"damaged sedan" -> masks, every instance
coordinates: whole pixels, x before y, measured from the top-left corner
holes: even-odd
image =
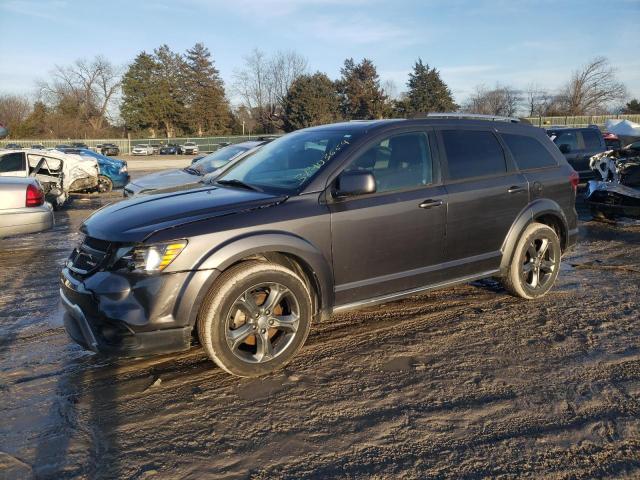
[[[95,189],[98,185],[99,168],[96,160],[52,150],[40,150],[29,149],[25,150],[0,150],[0,176],[7,177],[32,177],[37,179],[42,187],[47,201],[51,203],[55,208],[60,207],[65,203],[70,193],[79,192]]]
[[[595,218],[613,219],[621,216],[635,218],[640,218],[640,153],[632,149],[611,150],[592,156],[590,160],[590,167],[599,176],[601,180],[589,180],[586,195],[592,214]]]

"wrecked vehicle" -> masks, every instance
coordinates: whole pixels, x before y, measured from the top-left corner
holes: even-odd
[[[640,218],[640,153],[631,149],[622,149],[620,150],[611,150],[592,156],[590,162],[590,167],[602,179],[589,181],[586,195],[586,199],[591,209],[592,215],[596,218],[613,219],[620,216]]]
[[[0,150],[0,176],[9,177],[32,177],[37,179],[42,187],[47,201],[57,208],[63,205],[68,197],[69,193],[85,191],[95,189],[98,185],[99,168],[97,163],[94,159],[84,158],[78,155],[67,154],[54,150],[44,150],[28,149],[26,150]]]

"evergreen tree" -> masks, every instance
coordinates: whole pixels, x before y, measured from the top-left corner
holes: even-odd
[[[192,131],[200,136],[205,133],[220,134],[229,132],[230,116],[230,109],[225,94],[224,84],[212,60],[210,51],[201,43],[196,43],[192,49],[186,51],[185,71],[185,83],[188,88],[187,103],[187,121]]]
[[[640,114],[640,102],[636,99],[632,99],[631,101],[627,103],[624,109],[624,113],[627,114]]]
[[[135,59],[123,76],[122,83],[122,93],[123,97],[120,112],[123,119],[128,127],[133,130],[156,129],[160,126],[159,115],[157,105],[156,79],[158,75],[158,65],[153,56],[142,51]]]
[[[449,88],[440,77],[440,73],[435,68],[431,68],[423,63],[420,57],[415,64],[413,70],[409,75],[409,79],[407,85],[409,89],[405,99],[403,108],[406,113],[433,112],[440,112],[453,111],[458,108],[453,99]]]
[[[334,122],[339,118],[340,103],[336,91],[335,84],[324,73],[318,72],[312,75],[302,75],[295,80],[290,87],[284,100],[284,126],[286,131],[291,131],[302,128]]]
[[[341,73],[342,77],[337,83],[337,88],[341,104],[341,113],[345,119],[364,119],[381,118],[385,112],[387,99],[380,85],[380,81],[374,64],[366,58],[358,65],[350,58],[345,60]]]

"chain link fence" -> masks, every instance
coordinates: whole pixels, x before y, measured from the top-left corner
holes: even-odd
[[[524,119],[529,121],[532,125],[545,128],[547,127],[556,126],[585,127],[589,125],[597,125],[604,128],[606,120],[611,119],[628,120],[636,123],[640,123],[640,114],[621,114],[619,115],[598,115],[576,116],[551,116],[545,117],[541,116],[537,117],[528,117]]]
[[[217,150],[221,145],[238,143],[250,140],[279,136],[277,135],[245,135],[240,136],[191,137],[171,138],[111,139],[53,139],[49,140],[41,139],[10,139],[0,140],[0,148],[6,148],[7,145],[16,144],[23,148],[30,148],[33,146],[42,146],[45,148],[54,148],[60,145],[65,145],[70,146],[74,143],[81,143],[86,145],[91,148],[95,148],[99,145],[108,143],[117,145],[122,155],[130,154],[132,149],[137,145],[144,144],[150,144],[159,148],[164,145],[171,144],[182,145],[187,142],[192,142],[197,144],[201,152],[211,152]]]

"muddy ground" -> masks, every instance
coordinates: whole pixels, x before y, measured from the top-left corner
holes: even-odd
[[[61,265],[78,239],[77,228],[89,213],[120,194],[75,198],[69,208],[58,213],[54,231],[0,242],[0,478],[153,478],[517,478],[640,478],[640,224],[611,225],[593,222],[583,211],[579,246],[565,258],[557,286],[544,300],[528,302],[508,296],[496,282],[486,281],[422,295],[362,311],[340,315],[314,326],[306,346],[286,370],[261,379],[238,379],[220,371],[197,347],[183,354],[124,361],[110,361],[83,351],[68,339],[62,327],[56,278]]]

